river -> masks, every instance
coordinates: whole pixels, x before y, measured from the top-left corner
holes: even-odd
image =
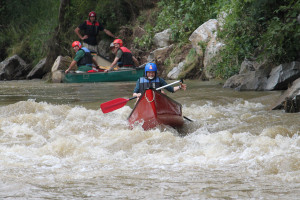
[[[134,100],[128,102],[125,107],[104,115],[99,108],[100,104],[119,97],[126,98],[131,97],[135,83],[51,84],[36,80],[32,81],[16,81],[0,82],[0,199],[163,199],[299,199],[300,193],[300,113],[286,113],[282,110],[272,111],[269,107],[280,97],[281,92],[240,92],[222,88],[222,84],[217,82],[186,81],[189,90],[166,94],[183,105],[183,115],[193,120],[192,124],[187,121],[181,131],[166,127],[145,131],[139,126],[129,129],[126,120],[134,104]]]

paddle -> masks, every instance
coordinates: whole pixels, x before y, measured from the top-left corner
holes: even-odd
[[[127,102],[133,99],[137,98],[137,96],[127,99],[123,98],[118,98],[101,104],[100,107],[103,113],[108,113],[118,109],[121,108],[126,105]]]
[[[122,98],[118,98],[101,104],[100,107],[103,113],[108,113],[118,109],[121,108],[126,105],[127,102],[133,99],[137,98],[138,97],[133,97],[128,99]],[[174,82],[158,88],[155,90],[160,90],[167,87],[175,84],[181,82],[180,80]]]
[[[194,120],[187,118],[189,117],[183,116],[183,118],[191,122],[195,121]]]

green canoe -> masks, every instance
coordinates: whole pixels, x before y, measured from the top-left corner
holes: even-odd
[[[74,83],[95,82],[109,82],[130,81],[136,81],[141,77],[144,75],[144,66],[133,69],[130,69],[114,71],[110,71],[106,73],[105,72],[85,73],[67,73],[64,78],[63,81],[65,83]]]

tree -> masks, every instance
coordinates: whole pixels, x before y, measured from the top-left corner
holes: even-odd
[[[63,36],[67,29],[65,25],[67,23],[66,20],[65,16],[68,10],[68,8],[70,4],[70,0],[60,0],[59,16],[58,20],[59,20],[58,26],[56,27],[55,32],[53,36],[48,42],[48,51],[46,59],[45,68],[46,71],[44,72],[46,73],[50,71],[53,64],[56,59],[62,52],[61,43],[62,45]]]

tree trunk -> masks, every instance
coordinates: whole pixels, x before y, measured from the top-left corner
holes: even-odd
[[[60,0],[59,16],[59,20],[58,25],[55,30],[55,32],[53,36],[48,42],[47,47],[48,45],[48,51],[46,59],[45,67],[46,71],[45,73],[46,73],[50,72],[53,64],[56,59],[61,53],[60,42],[61,44],[61,36],[63,32],[64,34],[66,28],[65,23],[66,25],[65,19],[65,15],[67,10],[67,6],[71,5],[70,4],[70,0]]]
[[[129,6],[130,11],[132,18],[132,20],[135,20],[136,19],[136,15],[133,3],[135,3],[130,1],[132,0],[125,0],[125,1]]]

